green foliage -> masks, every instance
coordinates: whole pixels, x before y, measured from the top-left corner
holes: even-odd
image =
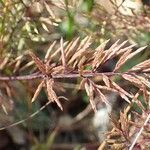
[[[82,4],[82,8],[81,9],[85,12],[91,12],[93,8],[94,2],[94,0],[84,0]]]
[[[68,38],[68,40],[72,39],[74,32],[74,20],[73,15],[69,13],[67,17],[60,25],[61,32],[63,33],[67,40]]]

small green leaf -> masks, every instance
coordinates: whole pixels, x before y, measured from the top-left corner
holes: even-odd
[[[84,0],[82,6],[81,5],[82,9],[81,7],[82,11],[87,12],[91,12],[94,4],[94,0]]]
[[[67,39],[71,39],[73,35],[74,31],[74,20],[72,16],[70,15],[65,19],[67,20],[65,20],[60,24],[60,28],[63,34],[65,35]]]

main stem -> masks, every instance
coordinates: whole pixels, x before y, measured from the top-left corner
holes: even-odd
[[[53,79],[66,78],[72,78],[85,77],[85,78],[99,76],[105,75],[110,76],[120,75],[118,76],[125,74],[136,74],[134,73],[125,72],[123,73],[107,72],[101,73],[87,72],[82,74],[76,73],[65,73],[55,74],[51,74],[51,76]],[[36,79],[43,78],[46,76],[44,75],[39,73],[35,73],[33,74],[28,75],[16,76],[0,76],[0,81],[6,81],[21,80],[31,80]]]

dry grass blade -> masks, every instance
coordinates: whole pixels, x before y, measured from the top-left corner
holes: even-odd
[[[8,115],[8,111],[7,110],[8,106],[6,109],[7,104],[5,103],[7,99],[6,100],[6,96],[5,98],[4,96],[1,92],[0,90],[0,105],[2,108],[5,114]]]
[[[113,71],[114,72],[116,72],[119,68],[120,70],[120,68],[124,63],[125,65],[126,60],[127,62],[127,57],[130,53],[132,50],[133,49],[130,49],[128,50],[121,56],[116,65]]]
[[[103,93],[98,89],[95,90],[98,92],[98,95],[100,98],[106,105],[110,105],[109,101],[107,99]]]
[[[142,51],[147,47],[145,46],[146,47],[142,47],[131,53],[131,50],[133,49],[128,49],[120,58],[115,67],[114,72],[118,70],[125,62],[133,57]]]
[[[111,81],[111,82],[113,86],[113,88],[117,90],[119,95],[125,100],[129,103],[131,103],[128,97],[132,98],[133,96],[127,92],[117,84],[115,82]]]
[[[6,108],[2,103],[1,106],[5,114],[8,115],[8,113]]]
[[[60,51],[61,51],[61,47],[60,47],[56,50],[55,51],[51,56],[51,59],[57,56]],[[64,48],[68,43],[69,42],[64,42],[63,45]]]
[[[134,76],[138,79],[145,85],[149,88],[150,88],[150,81],[144,77],[137,75]]]
[[[3,70],[6,65],[8,62],[10,58],[10,53],[9,56],[8,54],[0,64],[0,70]]]
[[[133,97],[131,101],[132,103],[136,103],[136,104],[140,102],[138,99],[138,98],[140,94],[140,89]],[[132,106],[130,104],[126,109],[125,111],[126,113],[126,116]],[[139,108],[140,108],[140,107],[139,106]]]
[[[147,60],[132,67],[129,71],[134,71],[132,72],[138,71],[142,71],[146,69],[149,69],[150,67],[150,59]]]
[[[50,25],[53,25],[53,23],[49,18],[41,17],[40,16],[39,20],[42,24],[43,23]]]
[[[131,75],[125,74],[123,74],[122,77],[126,80],[127,80],[132,83],[134,83],[134,85],[135,85],[140,89],[143,85],[143,83],[138,79]]]
[[[89,86],[87,82],[84,83],[86,84],[84,84],[86,92],[89,98],[90,103],[95,113],[97,110],[96,109],[96,105],[94,101],[94,96],[92,83],[90,81]]]
[[[99,45],[95,50],[96,51],[95,55],[96,57],[97,52],[101,51],[100,52],[102,51],[100,50],[104,50],[107,44],[110,40],[109,38],[108,40],[107,40]]]
[[[66,44],[68,45],[64,45],[66,46],[64,50],[64,51],[66,58],[66,62],[68,62],[69,58],[68,53],[69,49],[73,46],[71,45],[75,42],[72,40],[68,43]],[[70,57],[75,53],[73,52]],[[61,60],[61,56],[59,60],[60,62]],[[64,48],[64,46],[62,47]],[[74,50],[74,49],[73,48],[73,50]]]
[[[94,59],[92,63],[92,68],[95,69],[100,65],[100,61],[102,58],[104,54],[104,49],[106,45],[109,41],[108,39],[107,41],[106,41],[101,44],[99,44],[101,45],[97,47],[95,52],[94,55]]]
[[[119,40],[115,42],[108,50],[104,51],[104,53],[102,57],[99,61],[99,65],[98,63],[97,67],[104,63],[110,59],[111,59],[115,56],[117,56],[117,53],[123,45],[125,45],[127,41],[124,42],[119,45],[120,44],[118,44],[120,40]]]
[[[8,97],[11,98],[12,96],[12,90],[9,84],[5,83],[6,88],[5,86],[6,92]]]
[[[106,86],[110,88],[110,82],[108,76],[107,77],[104,73],[102,76],[104,82]]]
[[[113,49],[117,47],[120,40],[120,39],[116,41],[107,51],[111,52]]]
[[[23,55],[21,55],[19,59],[17,61],[14,68],[13,73],[15,73],[19,68],[21,64],[23,57]]]
[[[49,75],[51,74],[53,66],[50,66],[50,60],[48,60],[45,64],[46,74]]]
[[[54,2],[53,0],[52,4],[59,8],[63,10],[65,10],[66,6],[65,8],[65,4],[59,1],[54,3]]]
[[[125,45],[127,42],[127,41],[122,42],[124,43],[118,44],[119,40],[113,44],[106,52],[104,57],[102,63],[104,63],[108,60],[114,57],[115,56],[117,56],[117,52],[119,51],[121,47]]]
[[[44,85],[44,81],[42,81],[38,86],[38,88],[37,88],[31,101],[32,102],[34,102],[38,96],[41,90]]]
[[[45,56],[45,62],[46,62],[51,59],[50,54],[52,50],[56,44],[56,41],[54,41],[50,46],[47,51],[46,55]]]
[[[78,47],[77,51],[84,47],[85,44],[90,40],[91,40],[91,37],[87,36],[80,42],[80,43]]]
[[[56,18],[55,15],[48,4],[45,2],[44,3],[46,8],[53,20],[54,19]]]
[[[148,73],[150,73],[150,68],[146,69],[144,69],[143,72]]]
[[[55,101],[58,106],[62,111],[63,109],[63,108],[59,100],[59,99],[56,94],[54,90],[53,91],[53,86],[54,82],[53,79],[51,79],[47,78],[46,81],[46,87],[49,101],[50,101],[54,102]]]
[[[46,88],[48,96],[48,100],[52,102],[54,102],[53,89],[52,88],[53,84],[53,80],[48,78],[47,78],[45,82],[46,82]]]
[[[148,114],[147,119],[146,117],[145,121],[143,125],[136,136],[131,145],[129,149],[130,150],[131,150],[135,147],[134,146],[136,143],[138,139],[142,133],[142,132],[144,129],[144,128],[148,123],[150,119],[150,114]]]
[[[133,98],[137,100],[134,100],[137,106],[144,112],[145,108],[142,103],[138,98]],[[134,111],[131,113],[136,113]],[[137,112],[137,114],[138,114],[138,113]]]
[[[89,47],[91,43],[90,42],[91,38],[90,37],[86,37],[86,38],[82,40],[76,51],[77,52],[74,52],[68,63],[69,64],[73,64],[71,63],[75,62],[74,65],[76,63],[77,65],[78,61],[77,59],[80,57],[81,57],[82,53],[86,51],[85,50]]]
[[[75,53],[75,49],[78,45],[80,37],[79,39],[79,37],[73,41],[71,41],[68,45],[65,50],[66,54],[66,59],[68,60],[71,58],[69,57],[73,57],[71,56]]]
[[[117,43],[121,40],[116,41],[108,50],[106,50],[104,55],[100,62],[100,64],[102,64],[108,60],[108,59],[112,57],[112,52],[115,53],[116,53],[114,50],[114,48],[119,44]]]
[[[145,49],[147,46],[143,46],[145,47],[142,47],[131,53],[126,57],[126,61],[130,59]]]
[[[78,64],[78,68],[81,74],[82,74],[84,66],[84,62],[85,62],[87,58],[84,56],[79,60]]]
[[[121,150],[126,148],[126,144],[123,142],[124,143],[119,143],[115,144],[113,141],[114,145],[113,143],[111,148],[117,150]]]
[[[85,83],[87,79],[83,78],[80,83],[78,89],[80,90],[84,88]]]
[[[125,137],[125,138],[129,140],[129,122],[127,117],[126,114],[125,114],[121,112],[120,111],[120,116],[121,128],[123,132],[123,134]]]
[[[49,33],[50,32],[46,24],[45,23],[41,23],[41,25],[45,31]]]
[[[91,42],[89,41],[91,41],[91,37],[88,37],[83,40],[81,42],[76,52],[71,58],[68,63],[69,64],[70,64],[77,60],[77,58],[79,58],[82,54],[82,53],[86,51],[86,49],[90,46]]]
[[[64,67],[62,66],[58,66],[53,68],[52,69],[51,73],[52,71],[52,75],[58,74],[59,73],[63,73],[64,71]]]
[[[9,61],[8,60],[7,66],[11,66],[15,64],[20,58],[21,57],[23,56],[21,55],[19,56],[13,60]],[[8,54],[8,56],[9,56],[9,55]],[[7,56],[6,55],[6,57],[7,57]]]
[[[149,96],[148,91],[144,85],[141,87],[143,94],[143,95],[145,102],[149,101]]]
[[[65,70],[66,66],[66,58],[64,52],[63,42],[63,38],[61,38],[60,42],[61,50],[61,54],[62,64]]]
[[[137,78],[137,77],[125,74],[121,76],[126,80],[130,82],[140,89],[142,92],[143,90],[143,95],[145,100],[148,100],[148,92],[145,85],[144,86],[143,82],[146,83],[144,82],[148,83],[145,81],[140,81],[142,80]]]
[[[83,52],[74,62],[72,66],[74,68],[78,68],[79,70],[80,71],[86,67],[84,66],[91,66],[91,62],[93,54],[93,52],[91,52],[87,50]]]
[[[130,52],[130,49],[136,45],[131,45],[131,46],[124,48],[121,49],[121,47],[123,47],[127,43],[127,41],[122,42],[124,43],[118,44],[119,40],[114,43],[107,51],[105,51],[105,54],[104,57],[101,59],[100,64],[105,63],[107,61],[118,55],[124,53],[124,52],[129,50],[129,52],[126,53],[126,54],[124,54],[124,57],[122,56],[117,64],[116,68],[114,69],[114,71],[118,70],[128,59],[132,58],[133,56],[142,51],[145,47],[143,47],[139,49],[135,53],[131,53],[130,56],[129,55],[127,55]],[[125,57],[125,55],[127,55],[127,57]],[[131,54],[133,54],[131,55]],[[126,58],[126,59],[125,59]]]
[[[46,70],[45,65],[33,52],[30,51],[27,53],[31,56],[39,70],[44,74],[46,74]]]
[[[88,96],[89,96],[90,92],[89,94],[89,86],[87,82],[87,80],[84,84],[85,89]]]
[[[133,44],[124,48],[121,48],[121,49],[117,51],[116,55],[118,55],[122,54],[128,50],[131,49],[137,45],[135,44]]]
[[[95,87],[101,90],[104,90],[113,92],[117,93],[119,92],[115,89],[110,87],[98,85],[95,85]]]
[[[29,62],[20,68],[20,71],[22,71],[33,65],[34,65],[34,61],[31,61]]]
[[[144,78],[150,79],[150,74],[148,73],[144,73],[142,74],[146,77]]]
[[[94,111],[96,112],[97,111],[95,102],[94,101],[94,94],[93,89],[94,91],[92,83],[90,81],[89,90],[89,94],[90,102]]]
[[[123,134],[121,133],[121,129],[120,122],[117,120],[116,119],[113,115],[110,115],[110,120],[111,118],[112,125],[115,130],[113,131],[116,131],[118,134],[119,135]],[[112,134],[111,132],[110,134]],[[108,135],[109,135],[109,134],[108,133]]]

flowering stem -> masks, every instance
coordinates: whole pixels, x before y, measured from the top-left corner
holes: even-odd
[[[66,73],[54,74],[56,75],[52,74],[51,73],[51,77],[54,79],[65,78],[72,78],[85,77],[85,78],[99,76],[105,75],[110,76],[120,75],[118,76],[125,74],[136,74],[134,73],[127,73],[129,72],[120,73],[111,72],[97,73],[91,72],[87,72],[82,74],[76,73]],[[33,73],[35,74],[26,75],[16,76],[0,76],[0,81],[6,81],[21,80],[31,80],[35,79],[44,78],[45,76],[45,75],[37,73]]]

